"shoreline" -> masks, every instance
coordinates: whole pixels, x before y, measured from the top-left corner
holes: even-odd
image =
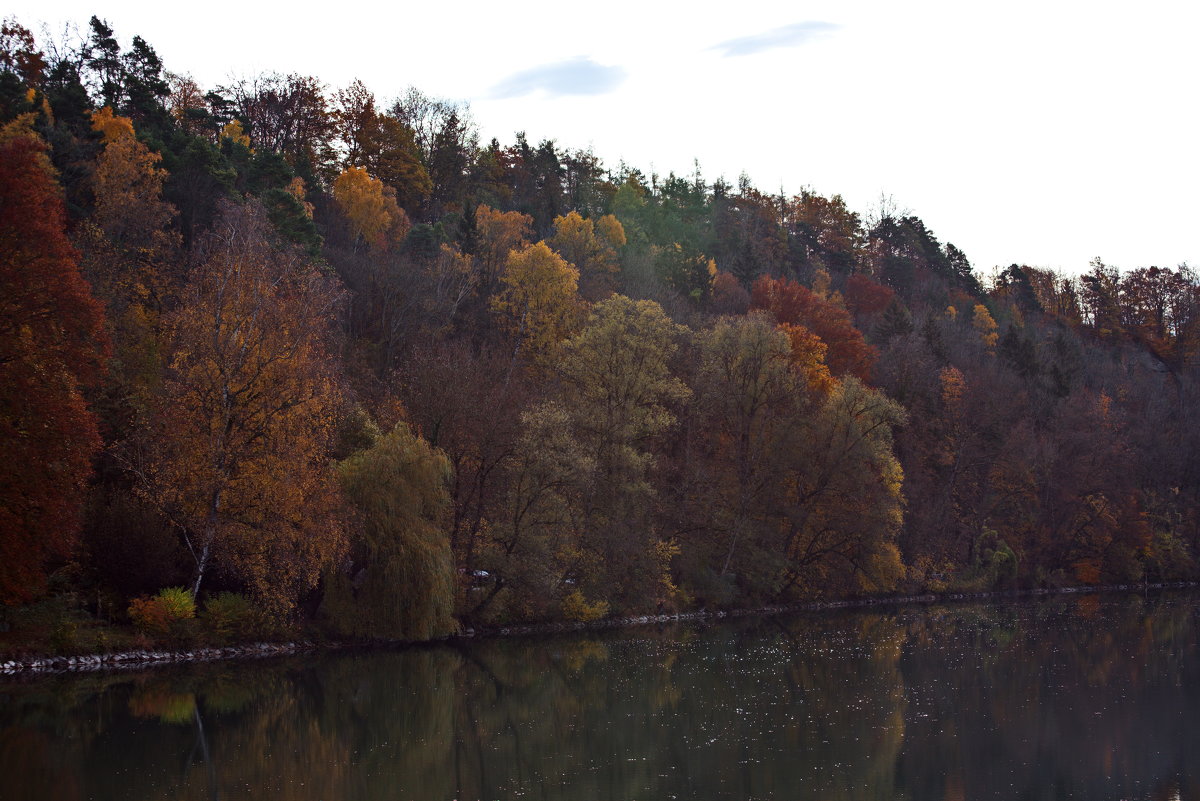
[[[341,650],[423,645],[489,638],[536,636],[669,623],[833,610],[955,602],[972,602],[1045,596],[1108,593],[1197,588],[1200,582],[1185,582],[1126,584],[996,591],[975,593],[927,593],[919,595],[816,601],[728,610],[700,610],[666,614],[638,615],[587,622],[550,622],[468,629],[447,636],[421,641],[380,640],[356,642],[335,641],[318,643],[307,639],[282,642],[259,642],[228,646],[211,646],[174,650],[144,650],[64,656],[51,655],[0,660],[0,677],[133,670],[176,664],[257,659]]]

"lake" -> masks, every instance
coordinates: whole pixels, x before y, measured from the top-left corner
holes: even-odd
[[[22,799],[434,799],[1200,799],[1200,594],[1077,595],[987,604],[925,605],[755,617],[532,638],[488,639],[405,649],[341,652],[264,661],[203,664],[143,671],[0,680],[0,799]]]

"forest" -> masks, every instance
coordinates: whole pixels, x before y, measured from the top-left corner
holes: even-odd
[[[1200,574],[1200,437],[1196,399],[1200,282],[1187,265],[1118,270],[1096,259],[1078,276],[1016,263],[983,275],[913,214],[884,204],[866,215],[808,189],[790,197],[701,175],[656,175],[551,141],[482,142],[467,105],[412,90],[382,99],[361,82],[334,89],[315,76],[267,73],[208,88],[168,70],[151,45],[136,35],[128,48],[95,16],[73,41],[42,42],[13,18],[0,27],[0,494],[0,617],[4,630],[35,619],[52,628],[59,648],[78,647],[88,620],[132,625],[142,640],[243,638],[304,627],[335,638],[424,640],[467,627],[702,609],[743,608],[811,599],[1193,580]]]

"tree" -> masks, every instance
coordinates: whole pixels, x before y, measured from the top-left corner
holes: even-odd
[[[1100,340],[1111,341],[1120,339],[1125,333],[1122,324],[1120,302],[1120,275],[1116,268],[1104,264],[1100,259],[1096,258],[1090,263],[1091,271],[1081,276],[1081,300],[1085,320]]]
[[[348,498],[358,512],[361,524],[351,548],[351,561],[340,570],[328,572],[322,610],[337,632],[354,636],[415,640],[425,640],[453,632],[454,564],[443,524],[449,500],[447,484],[451,471],[446,457],[402,422],[367,449],[353,455],[340,464],[341,483]]]
[[[475,617],[499,599],[510,616],[543,617],[572,587],[574,578],[596,570],[595,554],[585,548],[586,503],[596,465],[575,435],[570,412],[558,402],[550,401],[534,406],[521,416],[521,432],[512,454],[507,495],[481,554],[479,563],[491,577],[491,592],[471,606],[470,614]]]
[[[658,250],[655,257],[655,270],[665,283],[683,295],[697,301],[709,298],[717,271],[715,262],[699,251],[683,246],[677,242]]]
[[[658,304],[616,295],[596,305],[581,332],[563,344],[557,367],[564,385],[562,401],[571,412],[573,425],[585,454],[596,463],[596,479],[587,512],[588,549],[595,557],[596,573],[578,577],[595,599],[610,599],[625,607],[645,605],[647,597],[670,591],[663,582],[665,545],[655,536],[650,519],[650,502],[654,494],[649,478],[654,462],[649,440],[666,432],[677,420],[672,409],[688,400],[692,392],[672,372],[670,362],[687,330],[671,321]]]
[[[338,176],[333,185],[333,198],[349,225],[351,239],[356,250],[362,242],[377,251],[395,248],[403,243],[412,228],[408,215],[399,207],[393,190],[374,177],[370,176],[364,168],[349,167]]]
[[[584,296],[591,300],[598,300],[612,292],[613,276],[619,269],[619,250],[627,242],[620,222],[613,215],[606,215],[595,223],[573,211],[566,215],[555,218],[553,235],[548,241],[549,245],[565,259],[579,269]]]
[[[0,129],[0,451],[5,455],[0,468],[0,603],[28,601],[43,589],[47,563],[68,556],[77,539],[92,457],[101,444],[95,417],[88,409],[80,387],[98,380],[108,348],[101,308],[80,273],[77,256],[65,234],[66,214],[42,141],[30,131],[27,118]]]
[[[394,103],[387,116],[399,122],[413,134],[418,151],[431,183],[432,189],[428,202],[429,210],[435,218],[450,210],[449,205],[460,206],[465,201],[467,170],[477,145],[477,139],[470,117],[469,109],[465,105],[430,97],[411,87],[405,95]]]
[[[1120,285],[1122,313],[1124,327],[1131,337],[1169,370],[1176,373],[1188,362],[1200,344],[1200,291],[1194,273],[1185,266],[1174,271],[1156,267],[1144,268],[1131,271],[1122,278]]]
[[[579,318],[580,302],[577,292],[579,272],[551,250],[544,242],[539,242],[521,251],[512,251],[500,280],[504,288],[493,300],[492,307],[514,342],[514,358],[523,351],[536,357],[541,355],[572,332]]]
[[[998,326],[986,307],[981,304],[975,304],[971,324],[978,337],[989,353],[994,353],[999,338]]]
[[[905,571],[895,541],[903,518],[902,469],[892,450],[892,429],[905,423],[904,408],[878,391],[867,388],[851,376],[837,384],[792,453],[792,465],[785,482],[782,509],[782,546],[785,564],[777,582],[778,595],[893,589]]]
[[[217,94],[230,97],[238,118],[247,123],[249,135],[256,148],[282,153],[301,176],[307,180],[324,171],[331,159],[330,143],[335,133],[334,120],[324,93],[324,85],[315,77],[296,75],[265,74],[250,80],[240,80],[229,87],[220,87]]]
[[[433,183],[427,170],[420,160],[412,131],[400,121],[390,116],[377,117],[372,136],[365,140],[364,164],[386,184],[395,190],[399,206],[413,213],[427,201],[433,190]]]
[[[696,336],[701,360],[695,383],[700,449],[709,474],[707,482],[691,495],[698,508],[695,524],[709,529],[717,539],[692,581],[716,583],[706,594],[725,595],[720,587],[733,574],[752,596],[774,581],[778,562],[769,534],[774,528],[766,511],[779,501],[778,484],[786,457],[802,424],[801,413],[814,405],[803,377],[794,367],[790,338],[762,311],[749,316],[718,321],[711,329]],[[693,546],[705,551],[703,542]],[[691,562],[698,554],[688,553]]]
[[[338,393],[325,339],[339,296],[329,282],[294,252],[276,248],[270,240],[271,228],[260,209],[228,205],[206,244],[207,257],[193,268],[181,305],[166,321],[172,355],[163,394],[131,459],[145,494],[177,527],[194,559],[193,592],[198,593],[213,564],[245,582],[269,610],[283,613],[317,580],[321,570],[342,553],[345,541],[337,488],[327,457]]]
[[[333,116],[344,151],[344,167],[362,167],[395,191],[398,205],[413,212],[429,195],[433,187],[427,170],[420,160],[420,155],[412,129],[396,117],[381,114],[376,110],[374,94],[360,81],[356,80],[349,86],[335,94],[336,107]]]
[[[141,36],[133,36],[130,49],[122,58],[124,73],[124,88],[127,99],[127,111],[141,123],[146,123],[159,130],[165,131],[169,129],[172,120],[166,109],[167,100],[171,95],[171,87],[164,73],[163,63],[152,47]]]
[[[834,376],[852,375],[863,381],[869,377],[877,355],[875,349],[867,344],[861,332],[854,326],[846,309],[835,296],[829,299],[821,298],[809,289],[790,279],[761,276],[752,287],[752,308],[770,310],[777,322],[802,325],[820,337],[828,347],[826,362]]]
[[[393,217],[389,212],[382,182],[370,176],[363,167],[349,167],[340,174],[333,185],[333,194],[335,201],[350,224],[352,236],[356,242],[361,240],[373,245],[382,243],[384,235],[392,225]]]
[[[532,238],[532,217],[518,212],[501,212],[480,203],[475,214],[477,235],[476,263],[480,271],[478,285],[481,295],[485,298],[489,297],[496,291],[499,278],[511,253],[528,247]]]
[[[92,74],[94,92],[102,99],[104,106],[117,107],[122,97],[124,76],[124,67],[120,57],[120,47],[111,28],[96,16],[91,16],[89,23],[91,34],[84,46],[81,53],[83,63]]]
[[[115,244],[142,251],[146,254],[160,255],[176,243],[170,227],[176,215],[174,207],[162,200],[162,190],[168,174],[159,165],[162,158],[137,140],[131,119],[114,115],[111,108],[106,107],[92,113],[92,127],[103,136],[104,148],[97,162],[92,181],[96,201],[95,222]]]
[[[803,249],[805,262],[812,269],[826,269],[843,274],[851,272],[858,258],[863,242],[863,234],[858,214],[849,211],[840,195],[827,198],[805,189],[800,195],[793,198],[785,207],[794,241]]]
[[[35,40],[31,32],[12,18],[6,18],[0,24],[0,72],[15,74],[26,87],[35,88],[40,86],[47,67],[45,56],[41,51],[37,50]]]
[[[42,88],[47,65],[44,54],[37,50],[35,40],[31,32],[11,18],[0,21],[0,122],[11,120],[21,114],[36,111],[39,104],[48,109],[44,95],[39,98],[37,90]]]

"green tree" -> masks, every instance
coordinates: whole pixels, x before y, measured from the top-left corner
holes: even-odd
[[[706,594],[726,595],[727,576],[737,575],[740,585],[753,596],[771,584],[779,570],[779,551],[771,545],[769,532],[775,529],[765,512],[779,502],[780,481],[806,421],[803,415],[819,402],[794,364],[791,339],[762,312],[745,317],[720,320],[712,329],[696,335],[701,364],[696,377],[696,409],[703,455],[692,464],[692,475],[702,478],[689,495],[697,527],[708,531],[709,540],[696,542],[693,552],[685,553],[693,582],[698,582]]]
[[[443,524],[449,501],[447,486],[451,471],[447,457],[402,422],[367,449],[351,456],[340,465],[341,482],[346,495],[359,514],[360,525],[351,547],[351,557],[341,570],[327,572],[322,613],[338,634],[362,637],[423,640],[451,633],[455,627],[453,612],[455,582],[453,560]]]
[[[610,600],[622,608],[644,605],[648,600],[664,600],[664,552],[651,524],[653,454],[650,441],[670,429],[676,422],[675,408],[687,401],[692,392],[671,370],[671,360],[688,330],[672,322],[658,304],[617,295],[595,306],[583,331],[563,344],[558,370],[564,385],[563,403],[570,409],[579,441],[596,464],[596,480],[587,511],[588,542],[584,546],[596,556],[598,568],[592,575],[578,577],[593,598]]]
[[[489,592],[472,604],[471,615],[479,615],[492,602],[500,602],[489,614],[514,618],[545,617],[573,586],[572,577],[588,574],[597,567],[591,554],[584,549],[586,503],[595,473],[595,462],[576,437],[571,414],[561,403],[550,401],[535,406],[521,416],[521,434],[515,446],[509,473],[509,492],[479,561],[492,578]]]
[[[804,595],[893,589],[904,571],[895,541],[903,519],[902,468],[893,451],[892,429],[906,422],[904,408],[878,391],[872,390],[851,376],[838,383],[795,444],[781,494],[777,499],[783,537],[781,543],[785,564],[778,581],[778,594],[785,597],[795,592]]]

